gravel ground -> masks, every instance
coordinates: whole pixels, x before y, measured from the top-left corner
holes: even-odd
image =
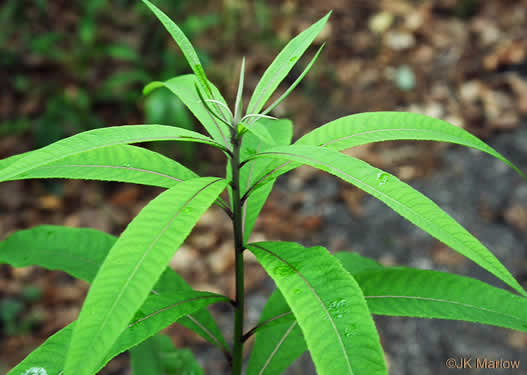
[[[441,166],[432,176],[411,181],[411,185],[428,196],[463,225],[490,249],[523,285],[527,285],[527,235],[525,214],[527,207],[527,184],[511,169],[501,162],[483,153],[452,145],[440,156]],[[503,287],[501,282],[473,263],[444,248],[439,242],[405,220],[376,199],[367,196],[362,202],[364,213],[362,217],[353,216],[338,198],[339,186],[333,176],[317,175],[304,186],[305,198],[301,211],[307,215],[322,215],[324,224],[320,232],[305,241],[305,245],[321,244],[329,247],[335,240],[343,246],[386,263],[446,271],[469,276]],[[462,373],[446,366],[447,359],[473,358],[472,363],[478,358],[492,360],[521,360],[522,367],[527,367],[527,335],[506,329],[462,322],[384,317],[377,317],[376,320],[392,375],[417,375]],[[489,143],[523,170],[527,170],[527,126],[513,132],[502,134]],[[287,374],[316,374],[307,354],[289,370]],[[521,374],[526,370],[466,369],[463,374]],[[279,181],[279,188],[285,190],[292,186],[288,179]]]

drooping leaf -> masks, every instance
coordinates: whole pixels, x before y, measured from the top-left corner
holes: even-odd
[[[110,127],[91,130],[60,140],[48,146],[27,153],[25,157],[15,158],[13,162],[0,170],[0,182],[9,180],[14,176],[19,175],[33,169],[43,167],[68,157],[72,157],[89,151],[93,151],[116,145],[144,142],[157,141],[189,141],[209,144],[223,149],[224,147],[218,144],[211,139],[198,133],[184,129],[171,126],[155,125],[128,125],[124,126]]]
[[[431,200],[394,176],[374,167],[363,161],[324,147],[294,145],[286,147],[276,147],[252,156],[251,158],[261,157],[283,159],[312,166],[334,175],[354,185],[377,198],[405,218],[445,244],[473,261],[503,281],[521,294],[527,297],[527,293],[503,265],[485,246]],[[283,171],[281,169],[267,178],[274,178]]]
[[[91,282],[103,261],[117,239],[113,236],[94,229],[84,228],[75,228],[47,225],[43,225],[29,229],[16,232],[11,235],[0,243],[0,264],[7,263],[14,267],[26,267],[32,265],[37,265],[52,270],[60,270],[87,282]]]
[[[162,11],[150,2],[146,0],[142,0],[150,9],[167,30],[178,45],[185,57],[190,67],[198,78],[201,85],[206,91],[208,95],[212,95],[212,92],[204,70],[200,61],[191,43],[178,26]]]
[[[375,271],[371,271],[360,273],[355,276],[361,287],[367,300],[371,312],[380,315],[417,317],[426,318],[461,320],[503,327],[527,332],[527,299],[502,289],[491,286],[478,280],[442,272],[399,267]]]
[[[366,302],[358,285],[353,278],[327,250],[321,247],[305,248],[295,243],[276,242],[249,243],[248,248],[253,252],[268,274],[272,277],[291,308],[303,333],[312,358],[319,374],[387,374],[383,353],[375,326],[367,307]]]
[[[80,279],[88,282],[92,281],[116,239],[115,237],[94,229],[86,228],[76,228],[48,225],[43,225],[29,229],[16,232],[11,235],[0,243],[0,264],[7,263],[14,267],[24,267],[32,265],[37,265],[52,270],[60,270]],[[197,333],[213,344],[226,351],[227,347],[223,336],[214,319],[207,309],[201,309],[177,322]],[[163,273],[151,292],[161,294],[192,291],[192,289],[181,276],[168,267]]]
[[[28,169],[21,173],[13,175],[7,180],[14,180],[40,178],[59,178],[82,179],[127,182],[169,188],[184,180],[197,177],[193,171],[175,161],[155,152],[139,147],[127,145],[113,145],[113,146],[92,150],[66,157],[39,167]]]
[[[74,331],[65,367],[65,375],[73,374],[80,375],[91,374],[96,365],[104,356],[126,327],[127,323],[144,301],[168,264],[170,259],[189,233],[201,215],[216,199],[226,186],[226,180],[214,178],[198,178],[183,182],[164,192],[148,204],[127,227],[110,251],[99,271],[87,296]],[[88,362],[84,354],[90,349],[90,357]],[[92,347],[93,340],[97,340],[98,346]]]
[[[341,150],[369,143],[393,140],[427,140],[453,143],[473,148],[487,153],[506,163],[522,176],[527,179],[526,175],[498,152],[479,139],[463,129],[438,119],[416,113],[400,112],[366,112],[343,117],[317,128],[300,138],[295,144],[302,145],[313,145],[322,146],[337,150]]]
[[[124,331],[119,337],[104,358],[100,358],[91,370],[86,373],[94,374],[104,367],[108,361],[117,355],[139,344],[181,318],[205,307],[209,304],[229,300],[225,297],[206,292],[191,291],[180,293],[176,296],[159,296],[153,295],[149,296],[134,318],[126,326]],[[49,374],[63,374],[68,349],[71,343],[72,334],[78,322],[74,322],[50,337],[39,347],[30,354],[14,368],[7,375],[18,375],[32,368],[42,368]],[[90,355],[84,355],[86,364],[92,359],[91,354],[93,346],[89,350]]]
[[[267,144],[253,134],[249,133],[245,134],[242,141],[241,156],[244,159],[257,152],[262,151],[274,145],[289,145],[291,141],[293,133],[292,122],[284,119],[274,120],[261,119],[259,122],[265,125],[273,139],[273,144]],[[244,237],[244,241],[248,241],[255,223],[262,208],[274,185],[274,181],[271,181],[265,186],[257,190],[247,198],[242,207],[242,218]],[[241,168],[240,175],[240,182],[242,194],[247,192],[248,187],[252,184],[256,175],[268,165],[272,162],[261,159],[257,159],[249,162]]]
[[[168,80],[164,82],[152,82],[143,89],[145,95],[159,87],[165,87],[177,96],[193,114],[204,127],[214,140],[227,147],[230,147],[230,131],[229,127],[219,120],[207,110],[207,106],[201,101],[195,88],[196,82],[196,75],[182,75]],[[209,82],[214,97],[226,104],[219,91],[213,84]],[[210,106],[211,110],[215,111],[216,115],[220,116],[223,114],[214,106]]]
[[[253,93],[247,108],[247,114],[259,113],[269,98],[304,53],[324,27],[331,13],[328,14],[305,30],[294,38],[290,40],[287,44],[277,56],[266,70],[257,85]]]
[[[385,268],[377,264],[373,260],[348,252],[340,252],[335,255],[358,282],[365,296],[370,312],[379,315],[461,320],[503,327],[527,332],[527,299],[518,296],[474,279],[436,271],[411,269],[402,267],[392,268]],[[263,311],[256,333],[256,338],[251,356],[247,375],[280,373],[286,368],[307,349],[300,330],[295,325],[296,321],[281,293],[277,290],[270,297]]]

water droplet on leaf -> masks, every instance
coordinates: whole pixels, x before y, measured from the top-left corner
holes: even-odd
[[[381,172],[377,174],[377,180],[379,184],[379,185],[383,185],[387,183],[389,179],[389,174],[384,172]]]
[[[345,299],[341,298],[336,300],[335,300],[328,305],[328,310],[331,311],[336,312],[340,312],[341,309],[345,307],[347,303]]]
[[[280,266],[276,266],[273,270],[273,272],[279,276],[289,276],[295,273],[295,271],[290,267],[286,265],[278,265]]]
[[[21,374],[24,375],[47,375],[47,371],[43,368],[37,367],[32,367]]]

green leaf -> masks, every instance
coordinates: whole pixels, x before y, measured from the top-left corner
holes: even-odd
[[[191,43],[178,26],[163,12],[147,0],[142,0],[151,10],[168,31],[178,45],[185,57],[190,67],[198,78],[200,83],[207,93],[207,95],[213,95],[203,68],[199,59]]]
[[[237,92],[235,101],[234,112],[234,123],[238,123],[241,119],[241,115],[243,107],[242,99],[243,99],[244,78],[245,74],[245,57],[243,57],[240,69],[240,74]]]
[[[217,325],[215,320],[207,309],[201,309],[180,319],[178,323],[198,334],[217,347],[225,353],[229,351],[222,333]],[[151,292],[161,294],[168,294],[193,291],[189,284],[178,274],[169,268],[167,268],[163,273]]]
[[[506,163],[522,176],[527,179],[526,175],[498,152],[479,139],[463,129],[444,121],[420,114],[404,112],[371,112],[356,114],[340,118],[317,128],[300,138],[295,144],[302,145],[313,145],[322,146],[337,150],[341,150],[369,143],[393,140],[427,140],[453,143],[473,148],[487,153]]]
[[[43,167],[49,164],[68,157],[72,157],[83,153],[121,144],[168,140],[179,141],[190,141],[209,144],[224,149],[224,147],[218,144],[211,139],[198,133],[184,129],[171,126],[155,125],[128,125],[124,126],[110,127],[91,130],[60,140],[48,146],[27,153],[25,157],[21,157],[16,159],[12,159],[13,162],[0,170],[0,182],[9,180],[14,176],[19,175],[33,169]]]
[[[143,93],[146,95],[157,88],[161,87],[165,87],[177,96],[193,114],[204,127],[214,140],[228,148],[230,145],[230,128],[218,119],[208,111],[206,105],[201,101],[195,88],[196,82],[196,75],[189,74],[176,77],[164,82],[152,82],[144,88]],[[222,102],[226,104],[219,91],[213,84],[209,82],[214,96]],[[216,115],[221,116],[222,112],[216,109]],[[214,106],[210,107],[214,110]]]
[[[79,317],[72,339],[65,368],[65,375],[73,374],[80,375],[91,374],[96,365],[105,355],[125,328],[127,323],[145,299],[159,277],[168,264],[171,257],[191,231],[201,215],[216,199],[226,186],[226,180],[214,178],[198,178],[183,182],[164,192],[148,204],[128,226],[110,251],[99,271],[87,296]],[[87,362],[85,354],[89,349],[90,357]],[[90,344],[96,339],[98,344],[94,347]]]
[[[6,180],[14,180],[40,178],[58,178],[81,179],[125,182],[169,188],[182,181],[197,177],[195,173],[181,164],[158,153],[139,147],[127,145],[115,145],[109,147],[92,150],[66,157],[36,168],[28,169],[19,174],[13,175]]]
[[[279,290],[275,290],[268,300],[263,310],[258,325],[249,333],[256,332],[255,339],[248,366],[247,375],[258,375],[280,374],[286,369],[302,354],[307,350],[306,344],[301,331],[287,303]],[[368,270],[382,269],[383,267],[374,261],[351,252],[340,252],[334,255],[343,265],[346,270],[351,274]]]
[[[275,143],[273,138],[264,124],[260,121],[256,121],[256,122],[249,124],[241,122],[240,125],[245,129],[246,129],[258,138],[265,143],[273,145],[271,144]]]
[[[229,300],[225,297],[206,292],[191,291],[180,293],[176,296],[150,296],[129,324],[125,324],[125,330],[119,337],[108,353],[104,358],[99,358],[93,369],[90,369],[88,373],[93,374],[102,369],[111,358],[139,344],[148,338],[157,333],[182,317],[204,308],[209,304]],[[56,374],[62,374],[64,367],[73,332],[78,322],[74,322],[49,338],[39,347],[8,373],[8,375],[18,375],[31,368],[43,368],[49,375]],[[84,356],[85,362],[93,361],[91,356],[93,345],[89,350],[89,356]]]
[[[2,159],[0,159],[0,170],[5,168],[16,161],[28,155],[28,154],[33,151],[31,151],[24,153],[15,155]]]
[[[272,120],[262,119],[258,121],[264,123],[273,139],[273,144],[266,143],[251,133],[244,135],[242,142],[241,152],[240,156],[244,159],[255,153],[262,151],[274,145],[289,145],[291,141],[293,133],[293,126],[291,121],[283,119],[277,120]],[[253,192],[242,205],[244,242],[248,241],[257,218],[267,199],[274,185],[274,180],[261,188]],[[257,159],[249,162],[241,168],[240,175],[240,179],[241,191],[245,193],[254,180],[254,178],[260,171],[264,170],[272,162],[262,159]]]
[[[206,306],[213,303],[230,301],[227,297],[208,292],[192,291],[178,291],[177,293],[149,296],[143,305],[120,336],[98,368],[102,368],[111,358],[143,341],[147,338],[159,332],[173,323],[185,317],[195,315],[198,310],[205,310]]]
[[[284,159],[312,166],[334,175],[354,185],[377,198],[412,223],[450,247],[473,261],[503,281],[521,294],[527,297],[527,293],[502,264],[485,246],[431,200],[394,176],[374,167],[363,161],[327,148],[322,147],[293,145],[286,147],[276,147],[252,156],[252,158],[262,157]],[[273,174],[268,178],[275,178],[282,170]]]
[[[24,267],[32,265],[37,265],[52,270],[61,270],[73,276],[88,282],[92,281],[108,253],[116,241],[115,237],[93,229],[85,228],[73,228],[58,226],[44,225],[14,233],[0,243],[0,264],[5,263],[15,267]],[[179,323],[197,333],[222,350],[227,351],[225,340],[214,319],[207,309],[202,309],[179,320]],[[163,273],[151,292],[159,295],[176,291],[189,292],[193,290],[181,276],[168,267]]]
[[[527,332],[527,299],[502,289],[491,286],[478,280],[437,271],[421,270],[402,267],[359,273],[355,276],[361,287],[367,300],[369,309],[373,314],[382,315],[461,320],[503,327]]]
[[[161,355],[159,350],[158,335],[156,335],[148,339],[136,346],[130,349],[130,366],[132,375],[141,375],[145,374],[158,375],[164,375],[161,359]]]
[[[318,374],[387,374],[383,353],[374,323],[361,290],[351,275],[343,268],[341,264],[322,247],[305,248],[295,243],[277,242],[264,242],[247,245],[249,249],[254,253],[266,271],[274,280],[290,306],[303,333],[317,370]]]
[[[131,358],[132,375],[154,374],[173,375],[187,374],[204,375],[203,371],[200,367],[191,351],[187,349],[176,349],[171,338],[165,335],[158,334],[130,350]]]
[[[261,315],[259,323],[260,328],[256,331],[254,346],[252,348],[247,370],[247,375],[261,375],[280,374],[288,368],[292,362],[302,355],[307,349],[301,330],[296,321],[289,307],[282,294],[276,289],[268,300]]]
[[[379,315],[461,320],[503,327],[527,332],[527,300],[511,293],[474,279],[441,272],[400,267],[386,269],[372,260],[349,252],[340,252],[335,254],[349,273],[353,275],[361,287],[371,313]],[[255,343],[251,355],[247,375],[280,373],[284,370],[307,349],[305,342],[292,313],[280,292],[276,290],[271,296],[265,306],[256,331]]]
[[[331,12],[291,40],[287,44],[278,55],[264,73],[257,85],[253,93],[247,108],[247,114],[259,113],[269,98],[278,86],[291,70],[298,60],[312,43],[315,38],[323,29],[331,13]]]
[[[14,267],[24,267],[32,265],[37,265],[52,270],[62,270],[75,277],[85,281],[91,282],[110,249],[116,241],[115,237],[97,230],[86,228],[72,228],[59,226],[43,225],[29,229],[16,232],[0,243],[0,264],[7,263]]]
[[[266,114],[271,112],[275,108],[284,100],[289,96],[289,95],[297,86],[307,74],[314,64],[325,45],[325,41],[318,50],[314,57],[312,59],[300,75],[286,91],[274,102],[267,108],[261,114]]]
[[[178,375],[185,374],[204,375],[203,371],[194,357],[191,351],[187,349],[176,349],[170,337],[163,335],[157,335],[129,350],[132,370],[132,375]]]

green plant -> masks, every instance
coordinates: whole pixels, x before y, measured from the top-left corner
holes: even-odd
[[[243,345],[249,336],[257,335],[246,374],[281,374],[302,352],[309,350],[319,374],[387,374],[384,356],[371,314],[463,320],[527,331],[527,293],[488,249],[430,200],[394,176],[338,151],[367,143],[399,139],[445,141],[475,148],[502,160],[524,177],[523,173],[492,148],[465,131],[440,120],[416,114],[391,112],[363,113],[341,118],[312,131],[291,145],[292,125],[288,120],[271,119],[267,115],[305,76],[322,48],[288,90],[264,110],[266,102],[326,24],[329,14],[289,42],[263,74],[242,116],[242,94],[244,83],[244,64],[243,60],[233,114],[214,85],[208,79],[192,46],[176,24],[147,0],[143,0],[170,32],[181,49],[194,73],[147,85],[145,93],[164,86],[177,95],[207,130],[210,137],[186,129],[160,125],[142,125],[102,128],[81,133],[34,151],[0,160],[0,181],[35,178],[73,178],[128,182],[167,188],[144,208],[117,239],[100,231],[47,225],[16,232],[0,243],[0,262],[17,267],[32,264],[63,271],[93,284],[77,320],[51,337],[8,374],[94,374],[119,353],[130,349],[134,374],[177,373],[183,367],[193,374],[202,372],[188,351],[177,350],[158,332],[176,321],[190,328],[218,347],[232,364],[232,374],[241,374]],[[470,278],[440,272],[398,267],[383,267],[372,260],[347,251],[332,255],[323,247],[306,248],[290,242],[248,243],[254,223],[278,176],[303,164],[328,172],[364,190],[431,235],[486,269],[514,289],[519,295]],[[220,206],[232,220],[235,244],[236,300],[217,294],[193,290],[179,275],[167,267],[170,259],[201,216],[213,204]],[[128,144],[164,140],[205,143],[223,151],[227,160],[226,177],[199,177],[184,166],[157,153]],[[250,250],[279,287],[266,304],[257,327],[244,328],[244,274],[243,251]],[[235,312],[232,349],[227,344],[206,306],[218,302],[231,302]],[[227,189],[229,203],[219,196]]]

